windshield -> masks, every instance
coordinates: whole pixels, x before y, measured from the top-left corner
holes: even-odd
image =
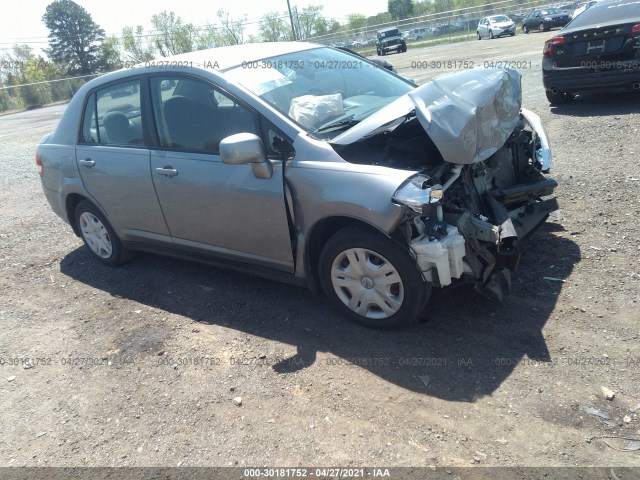
[[[379,38],[381,39],[394,36],[399,36],[399,30],[397,29],[392,29],[394,30],[389,30],[383,31],[378,33]]]
[[[225,72],[225,76],[231,81],[242,85],[308,131],[322,138],[331,138],[385,106],[414,88],[409,82],[373,65],[364,59],[330,48],[324,47],[270,58],[253,62],[245,62],[241,65]]]
[[[491,17],[490,21],[491,20],[493,22],[508,22],[511,20],[506,16],[502,15],[502,16]]]
[[[550,8],[548,9],[542,10],[541,13],[543,15],[548,15],[561,14],[562,12],[560,9],[556,8]]]

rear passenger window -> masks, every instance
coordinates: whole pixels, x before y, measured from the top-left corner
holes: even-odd
[[[256,116],[246,107],[230,96],[216,89],[210,84],[198,79],[179,77],[153,77],[151,81],[151,89],[153,110],[159,140],[161,147],[190,151],[215,154],[219,154],[219,144],[222,139],[232,134],[244,132],[258,134]]]
[[[144,145],[144,139],[141,110],[140,89],[140,80],[128,82],[109,86],[94,93],[90,96],[85,107],[82,134],[82,142],[87,143],[94,143],[108,145]]]

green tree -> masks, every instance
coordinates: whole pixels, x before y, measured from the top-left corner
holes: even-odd
[[[141,25],[134,27],[125,27],[122,31],[122,46],[127,60],[130,60],[137,63],[145,62],[153,59],[156,55],[156,51],[152,43],[148,42]]]
[[[410,17],[414,15],[414,5],[413,0],[388,0],[388,11],[394,19],[402,19]]]
[[[90,14],[82,7],[71,0],[56,0],[47,6],[42,19],[49,30],[49,48],[44,51],[50,59],[63,65],[69,74],[92,74],[100,64],[101,46],[105,33],[92,19]]]
[[[156,36],[154,40],[154,44],[161,56],[165,57],[190,52],[195,50],[197,36],[195,27],[189,23],[184,23],[181,17],[178,16],[173,12],[164,11],[152,16],[151,22],[156,32]]]
[[[14,98],[14,105],[20,107],[36,108],[52,101],[50,84],[44,83],[47,79],[47,66],[50,64],[42,58],[37,56],[33,53],[32,48],[27,45],[18,44],[13,47],[11,53],[4,55],[2,59],[5,64],[11,67],[5,75],[6,81],[9,85],[16,86],[16,88],[10,89],[7,93]]]
[[[98,67],[99,71],[104,72],[114,71],[115,70],[121,68],[122,64],[120,52],[120,40],[114,36],[108,36],[102,42]]]
[[[346,30],[353,30],[363,28],[367,26],[367,17],[362,14],[358,13],[354,13],[347,15],[347,21]]]
[[[288,22],[277,12],[271,12],[262,16],[259,23],[259,34],[261,39],[266,42],[272,42],[290,40],[291,32]]]
[[[433,2],[429,0],[424,0],[420,1],[416,1],[414,4],[414,15],[419,16],[426,15],[434,13],[434,9]]]
[[[217,13],[218,18],[221,24],[221,28],[222,32],[220,37],[221,45],[228,45],[243,44],[244,24],[246,21],[246,16],[237,19],[232,17],[229,12],[221,8]]]
[[[298,22],[300,39],[307,39],[313,36],[325,34],[327,30],[327,20],[322,15],[322,6],[309,5],[309,6],[303,8],[302,13],[298,15]]]
[[[445,12],[450,11],[454,9],[454,0],[434,0],[434,8],[436,13]]]
[[[387,12],[382,12],[367,18],[367,26],[374,26],[393,22],[393,18],[391,14]]]
[[[328,29],[327,33],[331,34],[339,32],[341,30],[342,26],[336,19],[331,19],[328,23]]]

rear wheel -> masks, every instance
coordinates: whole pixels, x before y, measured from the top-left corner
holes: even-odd
[[[524,24],[523,23],[522,29],[525,34],[528,34],[529,32],[529,31],[528,27]]]
[[[550,90],[545,90],[546,96],[550,104],[555,105],[559,105],[566,104],[574,98],[573,95],[569,94],[559,91],[554,92]]]
[[[481,36],[478,30],[477,35],[477,40],[481,40],[482,37]]]
[[[539,25],[539,31],[541,32],[545,32],[546,30],[545,25],[544,27],[544,23],[541,22]]]
[[[328,240],[321,253],[318,268],[321,284],[331,304],[354,322],[371,328],[392,329],[405,327],[417,321],[429,295],[431,286],[424,282],[413,260],[407,251],[390,239],[377,232],[359,227],[345,227]]]
[[[117,266],[127,261],[131,256],[130,251],[125,248],[109,223],[98,209],[94,205],[87,201],[82,201],[76,206],[75,213],[75,220],[84,242],[94,257],[103,263],[112,266]]]

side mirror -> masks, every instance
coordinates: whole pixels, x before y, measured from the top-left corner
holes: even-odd
[[[268,160],[263,142],[259,137],[254,134],[248,133],[239,133],[227,137],[221,140],[219,148],[222,161],[226,164],[236,165],[241,164],[251,164],[253,173],[256,178],[264,179],[268,179],[272,177],[273,172],[272,163]]]

